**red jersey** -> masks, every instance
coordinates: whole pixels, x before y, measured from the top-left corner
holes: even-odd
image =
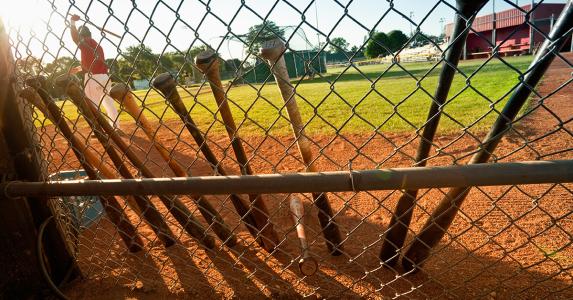
[[[81,52],[81,65],[83,70],[92,74],[107,74],[108,70],[105,60],[104,53],[102,48],[94,39],[90,38],[88,39],[84,39],[84,41],[79,43],[79,48]]]

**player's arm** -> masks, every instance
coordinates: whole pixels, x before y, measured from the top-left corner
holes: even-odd
[[[70,30],[71,28],[71,37],[75,44],[79,45],[80,41],[79,33],[77,28],[76,25],[76,21],[77,21],[81,18],[77,15],[75,14],[73,15],[72,15],[70,19],[71,23]]]

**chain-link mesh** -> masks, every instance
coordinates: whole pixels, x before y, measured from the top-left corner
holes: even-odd
[[[33,120],[51,179],[170,177],[354,170],[493,162],[570,159],[573,148],[571,87],[573,58],[571,54],[572,14],[570,5],[539,2],[533,6],[500,1],[512,14],[500,12],[495,20],[475,16],[489,14],[487,1],[404,1],[296,1],[213,3],[209,1],[163,1],[151,2],[43,0],[37,3],[44,20],[40,29],[9,28],[21,100],[33,102]],[[66,294],[79,298],[134,296],[142,297],[257,296],[279,297],[460,298],[573,298],[573,185],[566,183],[536,185],[354,192],[318,194],[204,195],[109,197],[75,197],[58,199],[60,218],[85,279],[65,288]],[[95,43],[71,41],[70,15],[80,15],[77,24],[89,27]],[[396,45],[383,25],[410,27],[411,33]],[[347,31],[365,35],[364,41],[352,49],[336,40]],[[436,20],[450,22],[441,38],[424,33],[424,29]],[[300,259],[318,262],[317,272],[305,277],[298,268]],[[304,215],[294,220],[289,205],[297,197],[303,201]],[[109,76],[97,66],[98,45],[104,50]],[[308,252],[300,250],[298,223],[304,223]],[[333,22],[318,23],[325,14],[336,15]],[[418,6],[415,16],[406,4]],[[105,115],[91,109],[94,102]]]

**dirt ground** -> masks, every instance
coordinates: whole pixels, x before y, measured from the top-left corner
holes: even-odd
[[[85,277],[65,287],[65,294],[78,299],[240,298],[296,298],[307,296],[318,298],[485,298],[489,299],[530,298],[573,299],[573,184],[546,184],[540,185],[488,187],[473,188],[448,233],[418,274],[401,276],[401,269],[382,268],[378,256],[383,236],[401,191],[382,191],[328,194],[344,239],[344,255],[334,257],[328,254],[309,195],[304,195],[306,214],[304,219],[312,253],[319,260],[320,270],[311,277],[303,277],[295,265],[300,253],[288,207],[288,195],[263,195],[281,240],[280,247],[271,255],[257,246],[225,197],[207,197],[219,210],[239,238],[238,246],[230,248],[217,244],[217,249],[207,251],[184,232],[156,198],[153,202],[167,218],[180,243],[165,250],[148,226],[130,211],[131,219],[146,242],[144,252],[128,253],[112,224],[105,217],[81,233],[78,260]],[[569,84],[542,101],[532,113],[523,118],[501,142],[493,157],[497,161],[573,159],[573,123],[573,86]],[[411,166],[418,141],[414,134],[406,135],[381,133],[375,135],[313,136],[319,170],[347,170],[350,159],[353,169],[363,169]],[[294,172],[303,170],[292,137],[245,138],[245,145],[255,173]],[[173,156],[195,175],[212,175],[211,171],[179,121],[166,121],[156,138],[173,150]],[[428,165],[462,164],[468,161],[485,133],[474,133],[470,128],[456,135],[438,135]],[[47,162],[51,171],[76,168],[78,164],[62,137],[54,134],[54,128],[46,127],[40,132],[46,148],[51,150]],[[130,136],[126,138],[159,176],[174,176],[143,134],[133,125],[123,127]],[[447,189],[432,189],[420,191],[407,243],[411,241]],[[557,58],[537,90],[540,95],[546,96],[571,79],[571,66]],[[210,144],[230,173],[239,174],[227,136],[209,136]],[[187,196],[180,196],[194,211],[196,207]],[[93,147],[101,151],[101,147],[91,140]]]

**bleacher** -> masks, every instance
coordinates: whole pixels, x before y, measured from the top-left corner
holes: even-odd
[[[442,51],[432,44],[428,44],[420,47],[412,48],[406,48],[395,55],[388,55],[382,58],[382,62],[391,62],[395,59],[400,62],[422,62],[435,61],[439,60],[442,54]],[[444,44],[439,46],[442,50],[448,45]]]

